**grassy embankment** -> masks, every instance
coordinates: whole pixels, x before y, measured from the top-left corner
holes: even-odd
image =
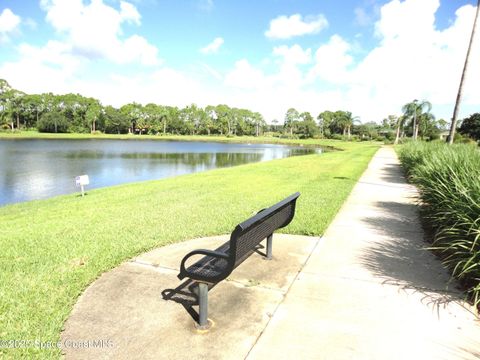
[[[0,139],[67,139],[76,140],[99,139],[130,140],[148,140],[171,141],[191,141],[214,142],[239,143],[261,143],[294,145],[296,144],[308,146],[313,146],[318,145],[346,150],[349,149],[355,149],[359,147],[358,143],[352,142],[347,142],[330,139],[292,139],[273,137],[262,136],[258,137],[250,136],[235,136],[231,137],[216,135],[209,136],[205,135],[156,135],[106,134],[72,133],[42,133],[35,131],[16,131],[14,132],[0,132]]]
[[[344,201],[376,150],[379,144],[335,142],[338,147],[345,147],[345,151],[295,157],[182,176],[168,179],[123,185],[89,191],[85,198],[72,194],[46,200],[8,205],[0,208],[0,307],[0,339],[19,339],[53,341],[58,339],[64,322],[82,291],[102,273],[116,266],[125,260],[152,248],[201,236],[229,233],[237,223],[295,191],[301,191],[295,220],[285,229],[287,233],[321,235]],[[60,355],[60,350],[16,349],[0,349],[0,356],[17,357],[30,355],[55,358]],[[314,144],[314,140],[301,143]]]
[[[456,145],[450,146],[444,143],[411,142],[398,148],[400,159],[411,180],[420,191],[421,213],[433,237],[433,243],[432,247],[452,271],[452,275],[463,283],[475,305],[480,307],[480,151],[478,147],[470,145]]]

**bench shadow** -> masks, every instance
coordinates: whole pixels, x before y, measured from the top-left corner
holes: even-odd
[[[187,279],[174,289],[165,289],[161,292],[162,298],[166,301],[172,301],[177,303],[183,306],[186,311],[192,318],[195,322],[199,322],[199,314],[193,307],[199,305],[199,299],[196,291],[197,287],[197,282],[190,279]],[[209,291],[214,288],[217,284],[209,284],[208,287]]]
[[[374,204],[390,216],[382,217],[366,217],[361,220],[369,227],[373,229],[378,233],[386,237],[389,241],[373,242],[365,248],[360,257],[361,264],[376,276],[384,280],[384,284],[394,284],[405,290],[412,290],[423,295],[422,302],[438,307],[445,306],[449,303],[464,300],[464,296],[455,281],[451,281],[448,272],[437,257],[426,248],[430,245],[424,239],[424,235],[418,220],[417,207],[412,204],[385,201]]]
[[[261,243],[255,247],[254,252],[260,255],[264,258],[267,256],[266,250],[266,246],[265,246]]]
[[[180,284],[174,289],[165,289],[161,292],[162,298],[166,301],[172,301],[177,303],[183,306],[186,311],[192,318],[195,322],[199,322],[199,314],[193,307],[199,305],[199,299],[196,291],[197,287],[197,282],[191,279],[187,279]],[[256,253],[260,255],[264,258],[267,256],[266,251],[266,247],[260,243],[249,253]],[[215,287],[217,283],[207,285],[209,291]]]

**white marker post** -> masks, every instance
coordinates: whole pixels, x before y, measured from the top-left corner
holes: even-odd
[[[84,196],[84,186],[89,185],[89,176],[87,175],[80,175],[82,176],[77,176],[75,179],[75,183],[77,187],[79,186],[81,187],[82,197]]]

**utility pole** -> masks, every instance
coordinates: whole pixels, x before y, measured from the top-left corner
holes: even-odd
[[[413,121],[413,135],[412,133],[413,140],[417,140],[417,130],[416,132],[417,126],[417,108],[418,110],[417,104],[418,100],[416,99],[414,99],[413,102],[414,106]]]

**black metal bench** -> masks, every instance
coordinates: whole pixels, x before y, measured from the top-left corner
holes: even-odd
[[[287,226],[293,219],[295,211],[296,201],[301,194],[297,192],[274,205],[259,212],[254,216],[236,226],[230,237],[230,240],[215,250],[198,249],[187,254],[181,261],[179,279],[189,278],[197,282],[198,286],[199,312],[199,321],[198,328],[203,329],[208,328],[208,296],[209,284],[215,284],[227,278],[231,273],[238,266],[255,251],[262,240],[267,239],[266,259],[272,259],[272,242],[273,232],[280,228]],[[205,255],[190,266],[186,266],[187,260],[196,255]]]

